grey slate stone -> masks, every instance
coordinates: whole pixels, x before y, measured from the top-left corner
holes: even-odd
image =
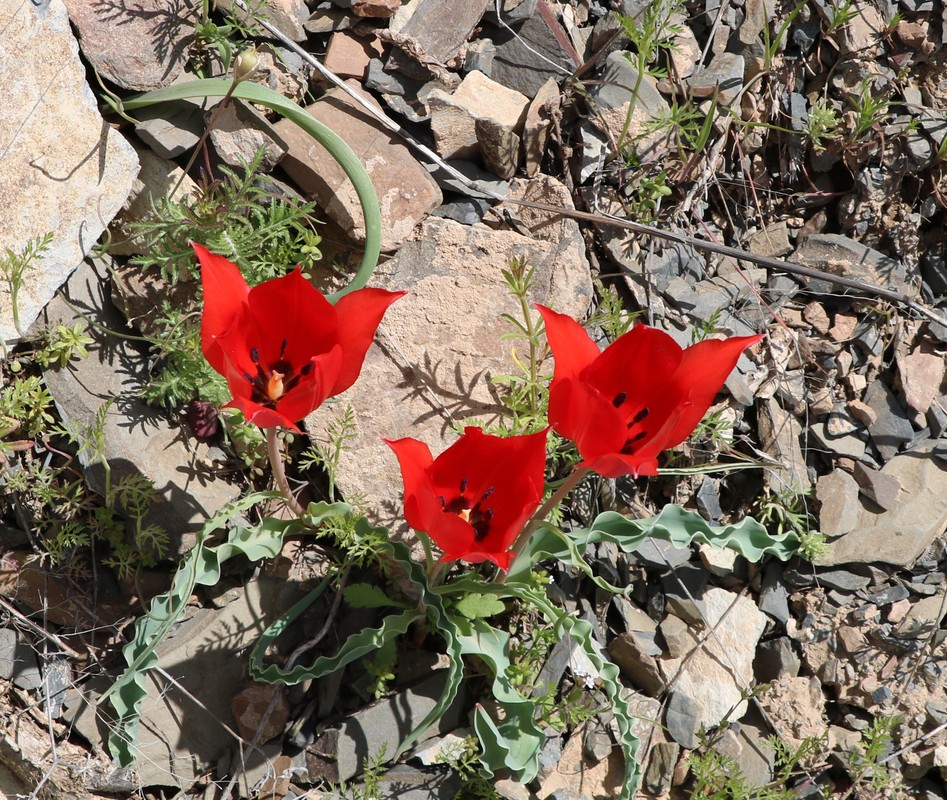
[[[876,380],[869,385],[865,393],[864,402],[876,413],[876,420],[868,428],[873,443],[886,463],[895,456],[904,445],[914,439],[914,429],[907,417],[904,409],[895,394],[881,381]]]

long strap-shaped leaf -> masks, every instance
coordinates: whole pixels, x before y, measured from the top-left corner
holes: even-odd
[[[366,630],[348,638],[335,655],[318,657],[311,665],[297,665],[287,671],[276,665],[262,666],[263,655],[271,643],[322,594],[328,584],[324,581],[286,612],[265,631],[251,653],[250,673],[255,680],[273,683],[296,684],[304,680],[323,677],[378,649],[398,636],[406,633],[412,623],[425,618],[444,641],[450,665],[442,694],[435,705],[391,755],[395,759],[404,752],[433,724],[444,714],[457,695],[463,672],[462,650],[456,627],[447,613],[440,595],[431,591],[425,570],[411,559],[410,552],[404,543],[389,540],[377,555],[400,569],[421,593],[420,599],[423,612],[416,608],[386,616],[379,627]],[[371,529],[367,520],[361,517],[356,526],[356,534],[364,535],[386,529]],[[337,503],[332,506],[338,513],[354,513],[346,504]],[[308,511],[310,518],[326,504],[311,504]]]
[[[134,763],[141,702],[148,696],[145,681],[146,673],[158,663],[156,648],[180,618],[196,585],[214,585],[219,580],[222,562],[239,553],[252,560],[278,555],[285,533],[298,523],[291,521],[269,519],[256,528],[235,527],[226,541],[214,548],[205,544],[211,533],[223,527],[231,517],[266,499],[277,496],[273,493],[254,493],[226,506],[203,525],[194,548],[185,555],[176,573],[169,591],[153,599],[149,612],[137,620],[132,638],[122,651],[128,668],[99,700],[109,699],[117,714],[117,719],[109,734],[108,745],[111,754],[124,768]]]
[[[377,265],[381,240],[381,215],[375,191],[367,172],[357,156],[342,138],[295,103],[267,87],[244,80],[233,87],[232,97],[262,105],[279,113],[296,124],[324,146],[341,167],[354,186],[363,212],[366,235],[363,258],[355,276],[346,288],[328,297],[333,303],[347,293],[365,286]],[[122,109],[132,110],[157,103],[183,99],[225,96],[234,84],[230,79],[215,78],[191,81],[148,92],[122,101]]]

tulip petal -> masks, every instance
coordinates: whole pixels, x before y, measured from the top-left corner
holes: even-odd
[[[206,359],[216,371],[223,373],[223,354],[218,343],[219,338],[229,331],[246,306],[249,288],[238,267],[224,257],[212,253],[200,244],[190,242],[200,262],[204,301],[201,326],[201,346]]]
[[[232,401],[226,404],[223,408],[235,408],[241,411],[246,422],[256,425],[262,429],[277,427],[285,427],[296,432],[300,430],[294,422],[278,412],[255,403],[245,397],[235,397]]]
[[[402,475],[404,490],[404,505],[405,519],[411,528],[431,534],[431,528],[435,527],[442,510],[437,500],[429,472],[434,461],[429,448],[424,442],[411,438],[403,438],[398,440],[384,440],[394,452],[398,459]]]
[[[537,304],[537,308],[544,320],[547,339],[555,360],[553,381],[557,381],[572,377],[577,377],[579,373],[595,361],[600,355],[599,349],[582,326],[572,318],[541,305]]]
[[[389,306],[407,292],[391,292],[381,289],[367,288],[351,292],[339,299],[335,306],[338,323],[338,339],[343,349],[343,362],[341,370],[331,389],[331,395],[336,395],[344,391],[354,383],[358,376],[367,353],[381,320]]]
[[[548,417],[550,424],[561,435],[575,442],[583,458],[595,458],[601,454],[619,451],[625,443],[627,430],[624,416],[599,392],[582,380],[570,378],[553,383],[550,387]]]
[[[705,340],[686,349],[678,369],[668,382],[668,392],[687,399],[689,403],[672,429],[667,433],[664,448],[673,447],[682,442],[691,434],[705,414],[739,359],[742,352],[749,346],[762,339],[762,335],[735,337],[723,340]]]
[[[313,356],[329,351],[339,341],[335,309],[302,274],[298,267],[284,276],[267,281],[249,290],[248,305],[261,337],[256,345],[263,360],[273,364],[283,358],[298,369]]]

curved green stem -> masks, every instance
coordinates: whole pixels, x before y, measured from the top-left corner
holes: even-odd
[[[365,286],[378,263],[381,239],[381,215],[375,191],[367,172],[358,157],[341,137],[299,106],[268,87],[246,81],[234,85],[230,78],[212,78],[192,81],[148,92],[122,101],[122,110],[130,110],[162,102],[205,97],[228,96],[265,106],[279,113],[296,124],[320,143],[340,165],[354,187],[363,211],[365,228],[365,248],[361,264],[348,286],[327,298],[333,303],[344,295]]]

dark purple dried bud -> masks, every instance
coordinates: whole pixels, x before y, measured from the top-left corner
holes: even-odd
[[[186,421],[194,437],[201,440],[209,439],[216,436],[219,429],[218,410],[213,404],[204,401],[194,400],[186,408]]]

